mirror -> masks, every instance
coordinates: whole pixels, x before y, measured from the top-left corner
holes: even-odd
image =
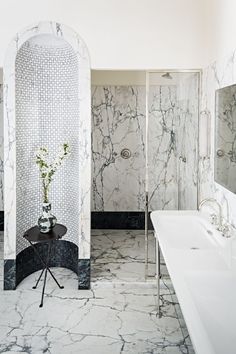
[[[214,161],[215,169],[214,173],[215,177],[215,181],[227,189],[236,194],[236,85],[232,85],[227,87],[222,88],[216,91],[215,110],[215,152]]]

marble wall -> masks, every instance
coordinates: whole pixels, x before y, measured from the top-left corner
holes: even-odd
[[[146,129],[145,114],[145,86],[93,86],[92,93],[92,211],[143,211],[145,194],[145,155],[146,151],[145,140]],[[195,209],[197,205],[197,196],[198,138],[198,77],[196,73],[191,76],[184,77],[175,85],[151,85],[149,91],[149,127],[148,136],[149,184],[150,210],[161,209]],[[124,148],[130,149],[131,155],[128,159],[122,158],[121,153]]]
[[[151,86],[149,90],[149,117],[148,148],[149,170],[149,190],[150,210],[161,209],[196,209],[198,196],[198,74],[187,74],[180,77],[176,86]]]
[[[142,86],[97,86],[92,88],[92,211],[138,211],[144,209],[145,156],[145,88]],[[126,148],[130,150],[131,154],[130,159],[125,159],[121,157],[121,151]]]
[[[0,211],[3,211],[4,209],[3,191],[4,187],[3,183],[4,181],[4,158],[4,150],[3,131],[3,86],[4,85],[0,84]]]
[[[236,58],[235,54],[236,52],[234,49],[230,54],[219,61],[214,62],[203,70],[202,81],[202,88],[201,105],[200,120],[201,126],[200,135],[201,139],[200,142],[201,146],[200,165],[200,198],[202,199],[208,197],[214,197],[222,204],[225,218],[229,213],[229,218],[231,223],[236,227],[236,196],[222,186],[214,182],[214,152],[215,148],[214,143],[215,117],[215,91],[223,87],[235,84],[236,80]],[[208,140],[206,140],[206,136],[208,136]]]

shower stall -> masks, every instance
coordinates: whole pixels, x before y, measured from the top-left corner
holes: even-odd
[[[148,277],[148,246],[149,212],[156,210],[188,210],[197,209],[198,204],[199,186],[198,174],[199,138],[199,85],[200,75],[199,71],[188,71],[184,72],[146,72],[146,154],[145,158],[146,164],[145,193],[146,198],[145,209],[145,276]]]
[[[200,74],[199,70],[183,71],[160,71],[147,72],[137,71],[92,71],[92,229],[131,229],[142,230],[145,236],[146,252],[146,276],[148,259],[148,229],[152,228],[149,218],[149,213],[154,210],[181,209],[196,209],[198,202],[198,178],[199,86]]]
[[[196,209],[198,197],[198,108],[199,73],[190,72],[172,73],[167,79],[162,73],[150,72],[147,75],[147,96],[146,129],[147,138],[146,139],[146,191],[148,191],[149,210],[182,209]]]

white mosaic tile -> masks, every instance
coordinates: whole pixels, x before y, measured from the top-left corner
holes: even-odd
[[[17,164],[16,175],[16,210],[17,254],[29,245],[22,236],[26,230],[37,223],[37,219],[42,213],[42,188],[38,168],[35,163],[35,154],[42,145],[48,147],[50,155],[56,157],[60,144],[69,143],[71,154],[59,171],[52,182],[49,193],[49,199],[52,204],[52,212],[57,218],[58,222],[66,225],[68,230],[65,239],[78,245],[78,222],[79,200],[79,151],[78,141],[80,112],[79,111],[78,88],[78,59],[72,47],[65,41],[61,39],[53,43],[53,38],[50,34],[39,41],[36,37],[25,42],[18,51],[16,59],[16,157]]]
[[[21,170],[16,170],[16,157],[23,156],[23,161],[29,169],[29,176],[34,175],[34,180],[37,172],[32,169],[32,159],[34,151],[38,147],[38,143],[47,143],[60,132],[60,141],[54,141],[52,148],[54,152],[59,143],[63,143],[65,138],[69,139],[73,148],[71,160],[63,167],[64,183],[60,179],[56,179],[52,192],[53,211],[58,218],[58,222],[66,222],[69,229],[68,238],[79,245],[79,258],[90,258],[90,187],[91,161],[90,138],[91,133],[90,110],[90,63],[87,48],[79,36],[66,26],[51,22],[41,22],[17,34],[14,40],[10,43],[4,67],[4,156],[5,190],[5,240],[4,249],[5,259],[14,259],[17,253],[26,246],[22,241],[23,223],[26,229],[29,224],[35,224],[39,215],[41,214],[35,193],[39,192],[37,185],[30,183],[21,165]],[[50,56],[50,60],[44,54],[44,61],[35,66],[30,64],[29,56],[26,60],[25,68],[29,82],[25,93],[20,85],[26,78],[22,72],[18,72],[20,78],[18,89],[15,93],[15,84],[17,74],[15,70],[15,60],[18,52],[25,51],[31,40],[38,42],[41,37],[48,38],[49,34],[54,37],[58,43],[66,42],[65,50],[66,56]],[[20,134],[25,137],[21,142],[27,142],[32,135],[38,139],[32,149],[28,152],[18,148],[21,139],[16,140]],[[25,100],[30,99],[31,105],[19,105],[19,101],[15,100],[16,93],[23,96]],[[50,80],[50,75],[57,73],[55,62],[56,57],[61,70],[56,77],[56,81]],[[28,220],[27,212],[22,211],[22,203],[30,209],[35,211]],[[55,114],[50,129],[47,121],[48,115],[52,116],[52,108]],[[41,80],[40,84],[34,80],[45,73],[48,80]],[[17,109],[22,116],[22,122],[17,122],[15,113]],[[42,125],[39,127],[38,111],[43,115]],[[17,188],[17,184],[23,176],[24,182]],[[76,72],[71,69],[78,63]],[[68,187],[65,192],[65,175]],[[62,73],[67,66],[67,76]],[[16,246],[16,234],[20,241]],[[78,82],[78,91],[73,91]],[[29,122],[24,119],[28,114]],[[70,118],[70,125],[66,120]],[[61,117],[59,125],[58,117]],[[68,81],[73,84],[69,86]],[[34,88],[35,94],[31,92]],[[73,47],[73,51],[68,50]]]

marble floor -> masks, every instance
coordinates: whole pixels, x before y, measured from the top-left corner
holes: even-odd
[[[145,246],[144,239],[144,231],[140,230],[93,230],[92,249],[92,258],[93,262],[92,273],[92,281],[110,281],[118,283],[127,282],[144,282],[145,278],[144,253]],[[148,252],[149,256],[149,262],[148,273],[151,278],[155,275],[155,240],[151,231],[149,237],[149,248]],[[161,261],[161,271],[162,275],[169,276],[165,266],[163,258]]]
[[[24,280],[18,287],[16,291],[0,291],[0,353],[49,353],[62,354],[72,353],[95,354],[114,354],[119,353],[142,354],[168,353],[172,354],[183,353],[194,353],[182,315],[169,278],[163,262],[162,269],[164,274],[161,284],[161,317],[156,316],[156,285],[154,279],[144,283],[144,254],[143,233],[139,231],[103,231],[93,230],[92,241],[92,286],[90,291],[78,291],[76,275],[69,270],[58,268],[53,270],[60,282],[64,285],[65,289],[58,289],[50,277],[48,277],[44,307],[39,309],[40,296],[42,284],[35,291],[31,288],[39,273],[33,274]],[[150,275],[154,270],[154,248],[151,244],[150,251]],[[1,250],[1,269],[0,276],[2,280],[2,252]],[[2,235],[0,233],[0,246],[2,250]]]

